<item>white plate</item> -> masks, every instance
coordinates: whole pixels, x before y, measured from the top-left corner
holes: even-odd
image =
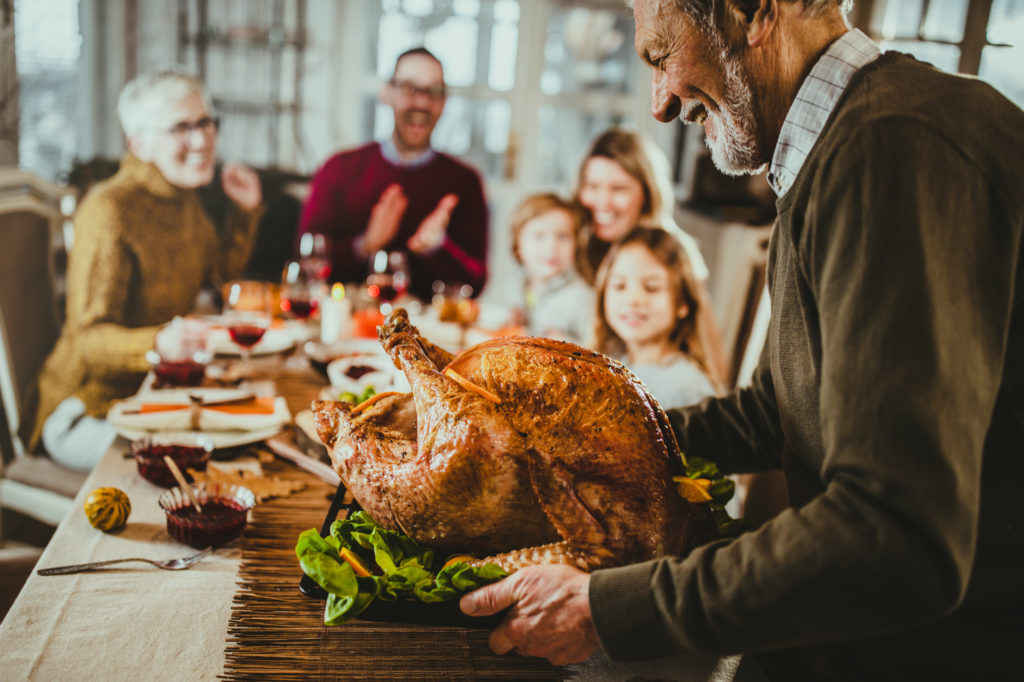
[[[252,347],[252,355],[262,355],[283,352],[292,348],[296,341],[296,335],[293,330],[285,328],[272,328],[267,330],[259,342]],[[232,341],[226,328],[217,328],[211,331],[209,346],[215,354],[222,355],[240,356],[240,347]]]
[[[409,385],[403,373],[396,368],[389,357],[361,355],[341,358],[333,361],[327,365],[326,371],[332,386],[339,391],[347,391],[360,395],[369,386],[373,386],[377,393],[390,390],[409,391]],[[357,378],[350,378],[346,373],[352,367],[373,368]]]
[[[359,355],[387,357],[379,342],[371,339],[343,339],[330,344],[325,344],[317,342],[310,342],[305,345],[305,351],[311,359],[325,364],[340,358]]]
[[[284,427],[279,426],[268,429],[249,431],[216,432],[170,431],[153,432],[141,429],[132,429],[121,427],[116,427],[117,432],[124,437],[132,441],[147,437],[158,437],[163,442],[188,442],[188,439],[195,439],[200,435],[212,441],[215,449],[229,448],[261,441],[274,436],[282,431]]]

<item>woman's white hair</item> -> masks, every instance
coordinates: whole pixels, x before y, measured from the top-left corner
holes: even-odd
[[[126,136],[133,137],[153,127],[152,122],[158,112],[169,105],[180,101],[193,94],[198,94],[210,115],[214,114],[212,99],[201,82],[189,71],[182,67],[174,66],[141,74],[137,76],[124,86],[118,98],[117,111],[120,122]]]

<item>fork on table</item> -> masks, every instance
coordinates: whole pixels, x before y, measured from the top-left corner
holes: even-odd
[[[197,563],[210,554],[212,548],[207,548],[189,556],[165,560],[154,560],[143,558],[126,558],[48,568],[36,570],[39,575],[60,575],[88,571],[98,568],[126,562],[143,562],[151,564],[161,569],[172,570],[179,570],[186,569]]]

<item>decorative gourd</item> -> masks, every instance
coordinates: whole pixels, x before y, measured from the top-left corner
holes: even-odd
[[[92,491],[86,499],[84,505],[84,511],[90,523],[93,527],[106,532],[118,529],[125,525],[131,510],[131,503],[126,493],[118,488],[110,487],[101,487]]]

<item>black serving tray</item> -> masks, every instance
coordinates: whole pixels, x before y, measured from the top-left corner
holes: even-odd
[[[388,601],[376,598],[357,618],[363,620],[457,627],[492,628],[501,622],[505,614],[501,612],[490,616],[474,617],[464,614],[459,608],[457,599],[444,602],[426,603],[415,600]],[[331,526],[343,509],[351,513],[362,509],[357,501],[343,502],[348,489],[342,481],[336,490],[320,531],[321,536],[327,536]],[[305,595],[312,598],[327,599],[327,592],[310,577],[304,574],[299,583],[299,590]]]

